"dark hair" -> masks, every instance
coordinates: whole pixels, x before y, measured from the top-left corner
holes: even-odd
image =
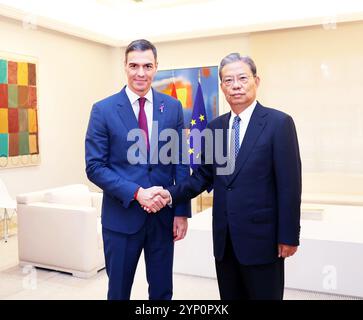
[[[256,66],[253,60],[248,56],[242,56],[238,53],[231,53],[226,56],[221,60],[219,68],[219,75],[221,82],[222,80],[222,70],[224,66],[230,63],[241,61],[247,64],[250,68],[253,75],[254,76],[258,75],[257,74],[257,71]]]
[[[127,47],[125,53],[125,61],[127,61],[127,57],[129,52],[136,51],[143,51],[152,50],[155,60],[156,62],[157,58],[157,51],[155,47],[152,43],[147,40],[143,39],[139,39],[131,42]]]

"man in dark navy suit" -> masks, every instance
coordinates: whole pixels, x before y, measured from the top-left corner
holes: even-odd
[[[221,62],[219,72],[221,82],[220,86],[231,108],[230,112],[219,117],[209,123],[207,128],[211,131],[214,140],[218,139],[217,131],[222,132],[223,139],[221,143],[214,141],[213,146],[223,145],[222,151],[236,166],[227,174],[221,173],[222,165],[216,161],[219,151],[213,150],[214,161],[206,162],[206,154],[202,155],[202,165],[186,180],[157,193],[173,204],[191,199],[212,186],[214,190],[213,209],[213,241],[216,269],[221,299],[283,299],[284,281],[284,259],[294,254],[299,244],[301,189],[301,164],[297,136],[293,119],[288,115],[280,111],[262,106],[256,99],[256,94],[260,81],[255,64],[250,57],[233,53],[226,56]],[[214,148],[206,143],[205,154]]]
[[[187,217],[191,216],[190,201],[185,201],[174,207],[165,206],[166,202],[160,197],[152,198],[150,193],[154,185],[164,187],[180,182],[190,175],[189,166],[174,162],[162,163],[158,160],[159,149],[167,142],[158,140],[160,130],[172,129],[178,132],[181,140],[184,126],[182,106],[178,100],[153,90],[151,84],[157,69],[157,50],[148,40],[136,40],[129,44],[125,53],[125,72],[127,76],[127,85],[118,93],[94,104],[91,114],[86,137],[86,172],[89,179],[103,190],[102,223],[106,269],[109,278],[108,299],[129,299],[136,268],[142,250],[144,250],[147,280],[149,284],[149,299],[172,299],[172,273],[174,242],[184,238],[187,230]],[[132,139],[131,132],[139,133],[136,144]],[[158,214],[149,214],[141,207],[145,207],[154,213],[159,210]],[[133,152],[135,144],[137,150]]]

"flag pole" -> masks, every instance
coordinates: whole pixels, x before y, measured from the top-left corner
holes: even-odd
[[[199,208],[199,212],[202,212],[203,210],[203,193],[201,193],[199,197],[200,197],[199,202],[200,206]],[[201,86],[201,68],[199,68],[198,73],[198,82]]]

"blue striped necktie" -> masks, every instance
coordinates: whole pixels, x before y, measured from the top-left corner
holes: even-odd
[[[234,128],[234,134],[232,134],[232,141],[231,148],[233,145],[234,149],[234,159],[236,159],[240,148],[240,122],[241,120],[239,116],[235,116],[232,127],[233,130]]]

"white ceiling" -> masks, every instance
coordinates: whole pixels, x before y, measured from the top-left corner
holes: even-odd
[[[25,28],[31,28],[35,29],[39,26],[59,31],[113,46],[124,46],[132,40],[139,38],[146,38],[154,42],[177,40],[236,33],[240,33],[320,24],[327,28],[334,28],[338,22],[363,20],[363,0],[306,0],[302,1],[282,0],[166,0],[144,0],[140,2],[133,0],[0,0],[0,15],[20,20]]]

